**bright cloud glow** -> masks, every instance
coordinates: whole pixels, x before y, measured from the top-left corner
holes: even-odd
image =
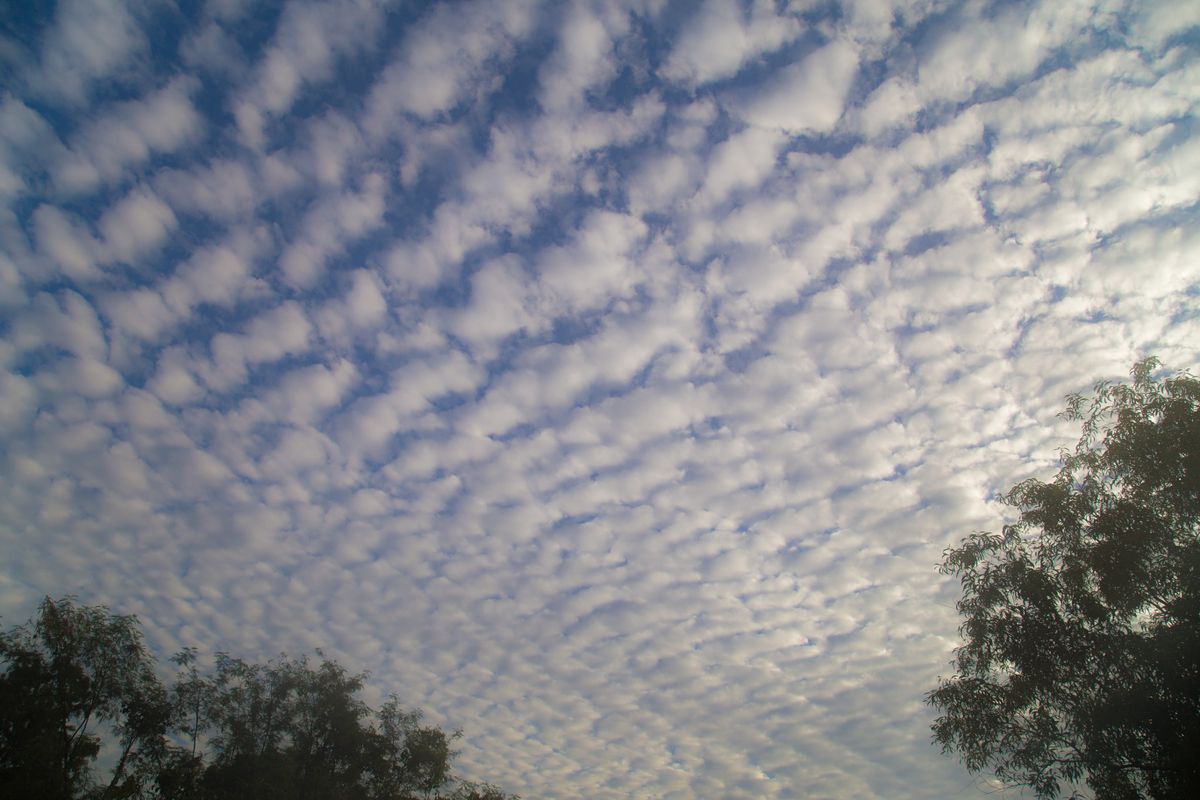
[[[188,645],[256,658],[317,647],[465,735],[460,771],[531,798],[937,798],[973,796],[981,785],[931,747],[922,695],[944,671],[956,640],[955,590],[934,571],[943,548],[1002,521],[995,494],[1030,474],[1046,475],[1073,432],[1055,417],[1064,397],[1153,353],[1177,369],[1200,364],[1200,136],[1200,16],[1195,3],[1121,0],[766,2],[319,2],[162,4],[75,0],[17,10],[4,29],[0,137],[0,614],[22,620],[47,592],[138,614],[163,653]]]

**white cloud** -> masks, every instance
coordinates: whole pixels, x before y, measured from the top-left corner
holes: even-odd
[[[508,336],[522,330],[536,331],[549,322],[537,312],[537,290],[519,262],[513,258],[488,262],[472,278],[470,304],[455,312],[449,326],[454,335],[470,343],[473,348],[490,354]]]
[[[178,406],[186,405],[200,398],[203,394],[203,390],[189,366],[189,361],[182,348],[167,348],[158,358],[153,374],[146,387],[163,402]]]
[[[539,72],[540,90],[538,100],[543,109],[550,113],[565,111],[586,104],[585,93],[602,88],[615,75],[616,67],[613,39],[628,30],[628,21],[625,14],[611,6],[590,8],[580,2],[564,7],[555,50]]]
[[[545,292],[550,311],[555,314],[581,312],[603,307],[615,299],[631,295],[641,281],[631,259],[640,242],[646,236],[647,228],[641,221],[629,216],[602,211],[591,214],[581,225],[573,242],[565,247],[547,249],[538,259],[538,277],[540,289]]]
[[[272,310],[259,315],[248,324],[241,339],[246,359],[250,364],[275,360],[285,355],[301,351],[308,342],[311,326],[297,303],[287,302]]]
[[[1149,4],[1136,6],[1134,10],[1134,22],[1132,29],[1135,41],[1143,46],[1160,47],[1169,39],[1200,26],[1200,4],[1193,2],[1183,2],[1176,5]]]
[[[353,362],[341,360],[330,366],[318,364],[296,369],[284,375],[275,389],[267,394],[266,402],[280,417],[298,425],[314,424],[321,415],[339,404],[361,377]]]
[[[115,326],[141,339],[149,341],[157,340],[162,332],[176,323],[180,316],[168,306],[159,292],[149,288],[143,288],[110,296],[105,303],[106,315],[113,321]]]
[[[194,251],[190,258],[180,266],[172,276],[160,285],[165,301],[177,312],[184,313],[203,303],[224,307],[232,306],[242,295],[250,281],[255,261],[265,250],[264,232],[259,228],[252,231],[237,231],[227,241]]]
[[[921,103],[920,93],[915,82],[906,76],[891,76],[877,87],[865,101],[859,113],[859,120],[864,133],[871,137],[877,136],[891,126],[910,119],[920,107]]]
[[[477,388],[482,379],[482,371],[459,352],[441,353],[434,359],[423,359],[406,367],[392,376],[391,387],[387,392],[359,398],[344,411],[335,423],[336,439],[348,456],[377,458],[387,450],[392,436],[408,428],[420,427],[418,416],[429,411],[431,402],[454,392],[470,392]]]
[[[635,178],[629,185],[631,211],[640,215],[659,213],[669,208],[684,195],[691,194],[699,182],[700,160],[676,153],[655,153],[645,155]]]
[[[363,143],[358,128],[346,118],[336,114],[329,114],[313,121],[308,128],[309,143],[304,159],[305,165],[321,184],[332,186],[341,185],[351,160],[356,153],[361,152]]]
[[[11,339],[19,350],[32,350],[47,347],[58,348],[81,358],[103,359],[107,345],[100,321],[92,305],[83,296],[73,291],[65,290],[56,294],[42,292],[32,298],[27,310],[14,321]]]
[[[132,58],[145,50],[147,42],[134,16],[126,5],[98,0],[69,0],[56,6],[54,23],[46,33],[37,66],[30,65],[27,79],[35,93],[72,105],[85,105],[91,85],[118,72]]]
[[[285,281],[299,288],[308,288],[320,279],[330,257],[340,254],[346,245],[381,225],[385,208],[386,185],[382,175],[371,174],[362,179],[360,192],[327,197],[308,212],[300,227],[299,236],[287,245],[280,257],[280,265]]]
[[[396,284],[409,291],[419,291],[459,277],[459,264],[470,253],[489,244],[504,235],[526,236],[540,218],[541,211],[556,198],[575,190],[583,181],[572,174],[577,162],[604,148],[632,144],[647,134],[664,110],[661,103],[654,97],[644,98],[625,112],[585,112],[578,116],[539,117],[532,123],[511,128],[500,125],[494,128],[486,157],[473,160],[458,180],[459,195],[437,207],[422,237],[396,243],[386,257],[389,274]]]
[[[30,380],[22,376],[5,371],[0,373],[0,431],[10,435],[24,427],[31,420],[36,407],[38,393],[36,388]]]
[[[762,127],[779,129],[794,134],[809,132],[822,133],[832,130],[842,116],[848,93],[859,67],[859,56],[854,44],[845,41],[835,40],[810,54],[798,63],[784,68],[761,89],[740,105],[740,115],[749,122]]]
[[[140,615],[157,653],[192,644],[256,659],[319,647],[351,668],[371,670],[371,698],[395,688],[446,728],[465,727],[459,771],[533,797],[784,797],[953,797],[975,789],[959,765],[928,747],[929,710],[920,703],[956,644],[955,589],[933,569],[943,548],[968,531],[997,528],[1006,512],[988,498],[1025,476],[1047,476],[1075,432],[1055,416],[1064,394],[1125,373],[1134,357],[1159,352],[1170,365],[1196,368],[1197,314],[1197,63],[1183,12],[1115,3],[949,4],[936,0],[830,3],[446,3],[412,8],[291,3],[274,10],[223,0],[172,18],[172,37],[146,39],[137,26],[169,12],[140,4],[102,8],[92,52],[63,55],[67,20],[32,11],[39,33],[4,51],[16,75],[0,114],[0,612],[23,618],[43,595],[69,593]],[[51,62],[76,69],[51,85]]]
[[[236,305],[239,300],[265,290],[261,283],[251,279],[254,261],[263,253],[265,246],[263,230],[251,232],[236,232],[228,241],[197,250],[168,277],[161,280],[156,286],[109,294],[102,301],[105,314],[117,328],[145,341],[154,342],[171,329],[185,321],[203,304],[226,308]]]
[[[177,224],[177,219],[169,206],[147,189],[139,187],[113,203],[100,216],[97,222],[100,238],[93,235],[84,221],[74,217],[53,206],[41,205],[33,213],[34,236],[40,253],[71,279],[82,281],[93,280],[102,276],[101,267],[114,262],[133,264],[157,251]],[[49,273],[35,276],[47,280]]]
[[[43,390],[49,393],[66,393],[77,394],[87,398],[95,399],[109,396],[119,391],[125,385],[120,373],[105,364],[96,360],[75,358],[58,361],[55,369],[38,374],[35,378]]]
[[[186,35],[180,46],[180,57],[188,65],[227,76],[232,76],[246,73],[247,68],[245,55],[232,35],[215,19]]]
[[[196,360],[190,367],[180,364],[171,372],[170,385],[180,387],[178,391],[171,390],[175,396],[191,396],[190,383],[197,374],[209,388],[217,392],[225,392],[240,386],[249,378],[249,368],[306,352],[311,342],[312,324],[299,305],[293,301],[286,301],[272,309],[261,313],[246,323],[241,334],[221,332],[213,336],[209,344],[210,358]]]
[[[177,220],[171,209],[151,192],[138,188],[101,214],[97,226],[103,237],[106,260],[128,263],[134,263],[144,256],[152,253],[160,247],[177,224]]]
[[[799,36],[803,29],[802,23],[794,17],[778,16],[772,3],[758,0],[745,9],[732,0],[707,0],[697,12],[688,18],[662,70],[663,76],[669,80],[700,85],[733,75],[754,58],[777,49]]]
[[[1072,2],[1060,4],[1011,5],[994,14],[987,14],[982,4],[968,4],[952,14],[934,30],[931,46],[920,55],[915,72],[905,72],[886,78],[865,103],[862,120],[867,135],[875,135],[895,125],[910,123],[921,109],[937,102],[968,100],[977,89],[1001,89],[1030,76],[1060,48],[1111,25],[1117,10],[1116,3]],[[1119,57],[1119,51],[1109,51],[1104,58]]]
[[[143,99],[119,104],[91,123],[71,140],[68,151],[54,168],[54,179],[57,187],[66,193],[91,192],[101,181],[111,181],[123,175],[131,167],[145,162],[153,155],[174,152],[197,139],[204,122],[189,98],[198,87],[198,82],[188,79],[178,79]]]
[[[538,2],[514,2],[500,3],[484,1],[465,6],[440,6],[408,33],[401,48],[401,55],[387,67],[371,90],[364,127],[377,138],[390,134],[404,113],[428,120],[450,110],[476,91],[487,92],[495,88],[491,61],[503,62],[510,54],[516,42],[528,34],[536,21]]]
[[[234,160],[218,160],[189,171],[167,169],[156,175],[154,181],[155,190],[168,201],[180,213],[199,213],[220,219],[235,219],[252,213],[260,198],[255,186],[257,181],[254,172],[244,164]]]
[[[694,200],[705,205],[719,203],[734,190],[747,187],[756,187],[774,172],[778,150],[786,140],[782,131],[757,128],[750,128],[732,136],[717,146],[709,157],[707,174],[703,185]]]
[[[1098,4],[1074,1],[1053,6],[1035,5],[1027,8],[1012,6],[989,18],[982,14],[982,5],[969,10],[961,28],[946,30],[920,64],[920,83],[927,96],[939,99],[963,99],[980,86],[1001,86],[1014,79],[1031,74],[1054,49],[1086,31],[1092,24],[1110,22],[1104,3]]]
[[[922,235],[945,233],[975,228],[983,224],[983,213],[978,201],[979,183],[983,175],[982,168],[960,170],[936,186],[909,199],[883,239],[884,245],[893,250],[900,250],[915,237]]]
[[[370,50],[380,30],[383,10],[379,4],[349,0],[331,3],[291,3],[285,6],[273,38],[256,65],[253,80],[232,108],[240,135],[251,146],[257,148],[265,144],[264,126],[274,117],[288,110],[307,84],[318,84],[331,78],[338,59]]]
[[[52,161],[65,150],[56,132],[43,116],[17,98],[10,95],[0,100],[0,197],[15,197],[27,194],[37,183]]]
[[[100,245],[85,228],[81,221],[74,219],[53,206],[42,205],[33,213],[34,235],[40,253],[54,262],[58,269],[77,281],[99,277],[98,263],[101,259]]]
[[[370,270],[360,269],[350,274],[348,288],[342,297],[327,302],[316,314],[316,322],[321,335],[333,341],[339,341],[356,332],[369,331],[380,327],[387,320],[388,306],[380,282]]]
[[[773,307],[795,299],[814,274],[813,268],[799,260],[785,257],[776,249],[767,247],[743,248],[710,262],[707,269],[706,290],[713,299],[718,352],[726,353],[748,345],[762,332]]]

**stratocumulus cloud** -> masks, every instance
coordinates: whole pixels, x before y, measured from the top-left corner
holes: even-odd
[[[747,2],[650,0],[188,4],[67,0],[18,11],[3,33],[0,164],[0,613],[23,620],[43,594],[69,594],[139,616],[161,653],[188,646],[258,658],[319,648],[441,723],[466,729],[459,771],[533,798],[974,797],[984,785],[930,747],[923,693],[947,667],[956,638],[955,590],[934,571],[943,548],[1005,517],[994,497],[1021,477],[1047,474],[1072,432],[1057,416],[1063,397],[1154,353],[1173,368],[1196,368],[1200,282],[1199,4],[1145,0]]]

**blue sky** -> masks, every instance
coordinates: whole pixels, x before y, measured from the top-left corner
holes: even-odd
[[[1200,136],[1200,3],[1110,0],[775,2],[186,2],[70,0],[13,5],[0,38],[0,614],[23,621],[43,594],[71,594],[140,616],[160,653],[188,646],[258,658],[319,647],[351,668],[371,670],[373,698],[393,689],[440,724],[465,730],[459,771],[533,798],[972,798],[992,788],[931,748],[922,694],[946,671],[956,639],[955,588],[934,570],[943,548],[1005,519],[994,496],[1024,476],[1049,474],[1076,432],[1056,417],[1065,394],[1123,374],[1145,354],[1194,370],[1200,341]]]

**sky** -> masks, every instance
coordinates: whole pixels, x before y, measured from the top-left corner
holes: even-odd
[[[972,0],[302,2],[64,0],[5,4],[0,23],[0,612],[6,625],[26,620],[47,593],[136,614],[161,657],[187,646],[254,659],[322,650],[352,670],[370,670],[369,700],[393,691],[446,729],[463,728],[458,772],[533,798],[974,798],[992,788],[931,745],[924,693],[952,669],[958,586],[936,572],[942,552],[976,529],[997,530],[1011,513],[996,498],[1020,478],[1049,475],[1079,431],[1057,417],[1066,394],[1126,375],[1136,359],[1153,354],[1174,370],[1200,364],[1200,1]]]

